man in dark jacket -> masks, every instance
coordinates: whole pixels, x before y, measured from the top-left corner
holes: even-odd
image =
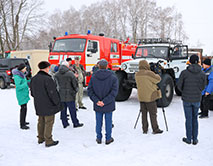
[[[211,64],[211,60],[209,59],[205,59],[203,63],[203,69],[201,69],[205,72],[206,76],[207,84],[205,88],[202,92],[202,97],[200,109],[201,109],[200,117],[198,118],[208,118],[208,114],[209,110],[208,112],[210,105],[210,98],[212,97],[213,93],[213,66]]]
[[[82,127],[84,125],[81,123],[79,123],[79,121],[77,118],[76,112],[75,101],[76,94],[78,90],[78,84],[77,80],[72,71],[70,71],[69,67],[69,63],[65,61],[64,60],[59,68],[59,70],[55,75],[55,79],[57,83],[61,100],[64,106],[64,108],[61,112],[61,118],[64,129],[65,128],[70,125],[69,124],[67,118],[67,108],[68,106],[74,128],[78,127]]]
[[[30,86],[31,92],[31,94],[34,98],[34,104],[36,112],[36,115],[38,115],[38,123],[37,127],[38,131],[38,143],[40,144],[44,142],[45,140],[45,144],[47,148],[48,147],[56,145],[60,142],[58,141],[53,141],[52,136],[52,130],[54,122],[55,114],[61,110],[62,108],[59,95],[56,88],[56,85],[52,78],[48,73],[49,73],[49,66],[50,66],[49,62],[43,61],[38,64],[40,71],[32,78]]]
[[[201,70],[201,66],[198,65],[199,57],[196,55],[192,55],[189,60],[191,64],[186,69],[182,71],[177,84],[178,89],[182,92],[182,96],[184,111],[186,120],[185,124],[186,130],[186,139],[184,136],[183,141],[184,142],[191,145],[191,141],[193,141],[193,145],[196,145],[198,142],[198,138],[197,140],[198,134],[198,120],[197,118],[200,105],[201,97],[201,93],[205,86],[206,81],[204,72]]]
[[[115,98],[118,92],[118,80],[114,73],[111,71],[107,70],[107,68],[108,62],[104,59],[103,59],[99,62],[99,66],[100,70],[97,71],[92,77],[89,84],[88,89],[88,94],[91,100],[93,101],[94,109],[96,113],[96,130],[97,138],[96,140],[98,144],[101,144],[102,140],[102,132],[103,116],[105,116],[105,122],[106,138],[106,142],[104,142],[108,145],[115,140],[111,137],[112,129],[112,113],[115,109]]]

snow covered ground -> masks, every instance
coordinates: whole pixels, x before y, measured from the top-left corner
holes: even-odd
[[[210,118],[199,120],[199,144],[195,146],[186,144],[182,142],[182,137],[185,136],[184,117],[182,103],[180,97],[174,96],[173,101],[169,107],[165,108],[169,131],[166,131],[163,117],[162,110],[158,107],[158,120],[160,128],[164,130],[163,135],[153,135],[150,127],[148,135],[142,134],[141,125],[141,119],[136,129],[132,129],[139,111],[139,104],[137,100],[137,93],[135,89],[127,102],[121,102],[117,103],[117,109],[113,115],[113,121],[115,125],[113,129],[113,136],[116,141],[109,145],[102,144],[98,145],[95,141],[95,115],[92,107],[92,103],[86,94],[83,99],[85,106],[89,109],[77,111],[79,121],[84,123],[84,127],[75,129],[71,126],[65,129],[63,129],[58,113],[56,116],[53,133],[53,138],[60,141],[58,146],[49,148],[45,148],[44,144],[39,145],[36,138],[37,132],[36,126],[37,120],[32,99],[28,104],[28,110],[27,119],[30,123],[30,130],[26,131],[19,129],[19,107],[16,100],[15,93],[15,88],[0,90],[0,166],[88,166],[160,166],[213,166],[213,112],[210,112]]]

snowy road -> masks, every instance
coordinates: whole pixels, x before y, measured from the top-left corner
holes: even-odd
[[[195,146],[186,144],[182,142],[182,137],[185,136],[184,119],[182,104],[180,97],[175,96],[170,106],[165,109],[169,128],[168,132],[165,131],[165,127],[162,110],[158,107],[158,120],[160,128],[164,130],[163,135],[153,135],[150,127],[148,135],[142,134],[141,125],[141,119],[135,131],[133,128],[139,109],[139,104],[137,100],[137,93],[135,90],[128,101],[117,103],[117,109],[113,115],[113,122],[115,126],[113,130],[113,135],[115,142],[107,146],[103,143],[99,146],[95,141],[95,115],[92,109],[92,103],[85,94],[83,101],[88,110],[82,110],[78,111],[78,117],[80,121],[84,123],[84,127],[75,129],[70,126],[64,130],[63,128],[58,113],[56,117],[53,132],[53,138],[60,141],[58,146],[49,148],[45,148],[44,144],[38,145],[36,136],[37,132],[36,127],[37,122],[32,99],[28,105],[28,110],[27,119],[30,123],[30,130],[24,131],[19,129],[19,107],[16,100],[15,93],[15,89],[0,90],[0,166],[88,166],[175,166],[213,166],[213,112],[210,112],[210,118],[199,120],[199,144]]]

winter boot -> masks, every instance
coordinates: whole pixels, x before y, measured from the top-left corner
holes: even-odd
[[[83,123],[80,123],[73,126],[75,128],[82,127],[83,125]]]
[[[20,128],[25,130],[29,129],[29,127],[25,125],[23,126],[20,127]]]
[[[49,144],[44,145],[47,147],[55,146],[60,142],[58,141],[53,141],[53,143]]]
[[[182,140],[184,142],[188,144],[191,144],[191,141],[187,140],[188,139],[184,137]]]
[[[198,144],[198,140],[194,140],[196,141],[192,141],[194,142],[191,144],[196,145]]]
[[[163,132],[164,131],[159,129],[155,131],[153,131],[153,134],[162,134]]]
[[[96,140],[97,144],[101,144],[103,142],[101,140],[97,138]]]
[[[108,145],[113,142],[114,142],[114,139],[112,138],[104,143],[107,145]]]

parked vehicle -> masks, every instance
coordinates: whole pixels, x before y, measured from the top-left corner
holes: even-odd
[[[66,58],[71,57],[74,61],[74,57],[78,56],[80,59],[80,64],[82,64],[86,70],[87,71],[91,71],[93,66],[101,59],[106,59],[109,63],[109,69],[113,70],[114,71],[119,70],[121,63],[129,60],[132,59],[132,54],[136,54],[135,53],[137,46],[136,44],[131,44],[127,42],[129,41],[123,42],[121,42],[117,39],[104,37],[104,34],[101,34],[98,36],[93,35],[89,33],[86,35],[72,34],[68,35],[66,34],[65,36],[54,38],[54,43],[50,45],[50,50],[49,57],[48,59],[51,64],[55,64],[58,65],[62,60],[66,60]],[[87,77],[86,80],[86,85],[88,85],[90,78],[91,77]]]
[[[141,39],[142,46],[138,46],[133,60],[128,61],[121,64],[121,70],[116,71],[116,74],[119,80],[119,90],[118,94],[116,98],[117,101],[124,101],[128,99],[131,94],[132,88],[136,88],[135,74],[139,69],[139,61],[145,59],[151,64],[153,69],[161,75],[161,82],[159,83],[159,87],[162,92],[162,99],[157,102],[158,106],[163,107],[167,106],[171,103],[173,96],[174,90],[175,88],[176,94],[181,94],[176,87],[176,83],[178,79],[180,74],[186,67],[186,63],[188,59],[188,45],[183,45],[181,41],[174,41],[170,39],[155,38],[153,39]]]
[[[16,58],[12,59],[13,58],[9,59],[0,59],[0,88],[3,89],[4,89],[10,86],[10,84],[14,84],[13,76],[12,74],[12,70],[18,66],[19,64],[24,63],[27,67],[27,75],[25,75],[29,78],[31,78],[31,68],[27,59],[21,58]]]

